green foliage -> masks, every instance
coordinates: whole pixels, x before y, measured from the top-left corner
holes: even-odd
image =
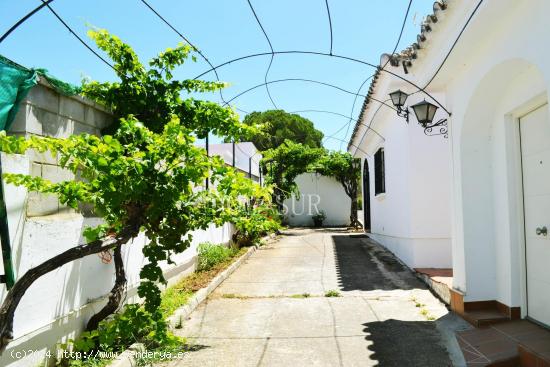
[[[83,94],[111,109],[119,119],[112,128],[113,134],[100,137],[84,134],[63,139],[33,136],[28,139],[0,134],[0,150],[7,153],[22,153],[31,149],[57,156],[61,167],[73,173],[78,180],[53,183],[43,178],[17,174],[4,174],[6,182],[24,186],[31,191],[56,194],[60,202],[76,209],[89,205],[106,223],[100,227],[86,229],[84,234],[88,242],[127,231],[133,236],[143,230],[150,241],[142,250],[148,261],[139,274],[142,280],[137,293],[145,299],[144,309],[128,307],[122,316],[116,316],[116,324],[103,324],[98,334],[85,334],[78,343],[77,349],[96,348],[98,344],[111,343],[118,346],[126,338],[144,333],[158,340],[164,340],[168,337],[162,317],[160,284],[165,282],[159,263],[186,249],[191,241],[190,231],[207,228],[210,223],[221,224],[237,215],[247,215],[254,213],[235,209],[241,207],[240,203],[224,205],[226,199],[234,200],[237,196],[231,192],[235,186],[226,182],[234,176],[233,169],[226,166],[219,157],[208,157],[204,150],[194,145],[195,136],[203,137],[209,132],[226,136],[248,134],[252,129],[240,123],[234,111],[211,102],[181,97],[185,93],[208,92],[224,87],[223,83],[188,80],[174,81],[172,72],[188,58],[191,52],[190,46],[183,45],[167,50],[151,60],[148,68],[141,64],[132,48],[104,30],[89,31],[90,36],[114,61],[119,82],[83,82]],[[223,191],[199,190],[208,176],[213,185],[224,177]],[[260,192],[259,188],[247,187],[249,197]],[[135,320],[124,325],[127,316],[131,311]]]
[[[168,317],[174,313],[178,308],[186,304],[191,297],[194,293],[191,291],[186,289],[182,289],[176,286],[166,289],[162,294],[161,299],[162,297],[160,309],[164,317]]]
[[[152,350],[148,350],[147,353],[143,353],[136,358],[136,367],[149,367],[153,366],[157,363],[171,360],[175,359],[182,355],[186,352],[189,352],[189,348],[188,345],[183,344],[174,346],[162,347],[156,348]]]
[[[333,177],[341,183],[356,182],[360,179],[361,175],[360,165],[358,163],[357,159],[347,152],[331,151],[326,154],[321,156],[311,168],[315,171],[323,175]]]
[[[263,153],[262,165],[266,175],[266,182],[274,185],[275,189],[275,195],[274,200],[278,205],[282,205],[283,200],[291,196],[292,194],[297,192],[297,187],[294,181],[296,177],[300,174],[310,171],[312,166],[316,163],[320,156],[325,154],[324,148],[311,148],[305,145],[286,140],[285,142],[275,149],[271,149]]]
[[[90,357],[86,359],[73,359],[60,361],[56,366],[79,367],[106,367],[111,363],[112,359],[102,358]]]
[[[326,176],[330,176],[333,177],[342,184],[344,190],[351,200],[350,213],[350,225],[353,227],[362,227],[357,217],[358,203],[358,191],[359,181],[361,177],[360,159],[354,158],[349,152],[344,152],[332,151],[320,157],[311,168],[314,171]]]
[[[203,271],[208,270],[216,265],[225,261],[232,256],[236,251],[235,249],[231,248],[218,244],[213,244],[209,242],[205,242],[198,245],[197,251],[198,253],[198,260],[197,271]]]
[[[114,67],[120,82],[107,82],[83,81],[82,94],[113,110],[117,119],[132,115],[153,132],[162,132],[164,125],[170,122],[173,116],[177,116],[182,125],[195,132],[199,138],[205,137],[208,132],[227,137],[249,135],[255,132],[250,126],[240,124],[238,116],[232,109],[223,107],[214,102],[200,100],[190,97],[191,93],[213,92],[226,86],[226,83],[197,80],[175,80],[173,73],[176,67],[183,65],[190,56],[195,60],[191,46],[186,44],[180,44],[175,48],[169,48],[148,62],[148,68],[143,65],[131,47],[105,30],[91,30],[87,33],[96,43],[99,48],[106,52],[114,62]],[[119,126],[115,124],[110,130],[115,130]],[[184,100],[181,95],[188,95]]]
[[[260,151],[278,148],[286,139],[312,148],[318,148],[322,147],[322,143],[323,133],[315,128],[313,122],[297,114],[291,114],[281,110],[270,110],[262,112],[253,112],[245,116],[243,123],[259,130],[253,135],[246,135],[240,137],[242,141],[252,141]]]
[[[164,321],[154,319],[151,314],[146,311],[140,305],[134,304],[125,306],[123,312],[115,314],[112,318],[100,322],[98,329],[91,331],[82,333],[77,340],[70,341],[71,349],[66,345],[61,346],[65,349],[70,349],[72,358],[58,362],[63,363],[73,366],[78,366],[82,360],[90,360],[87,365],[93,366],[97,364],[100,365],[101,361],[94,358],[103,355],[122,352],[130,345],[134,343],[142,343],[148,347],[152,348],[182,345],[184,341],[170,333],[165,331],[166,325]],[[159,338],[158,330],[163,330]]]
[[[325,293],[325,297],[340,297],[341,295],[339,291],[337,290],[330,290]]]
[[[123,311],[106,320],[100,322],[98,329],[82,333],[78,339],[69,341],[69,343],[61,346],[63,353],[66,357],[58,361],[59,365],[74,367],[98,367],[105,366],[115,353],[121,353],[134,343],[141,343],[151,350],[160,348],[167,349],[182,348],[185,344],[185,340],[166,331],[166,325],[164,321],[156,319],[139,304],[130,304],[125,307]]]
[[[278,213],[273,208],[261,205],[252,208],[248,210],[248,213],[240,217],[236,217],[235,224],[237,230],[234,238],[236,243],[241,246],[247,246],[259,244],[261,237],[276,231],[280,228],[280,221]]]
[[[15,174],[5,174],[6,182],[25,186],[30,190],[58,194],[60,201],[76,209],[82,204],[90,204],[106,220],[106,225],[99,228],[86,230],[86,238],[91,239],[106,233],[117,233],[128,227],[144,230],[151,242],[142,250],[149,261],[141,271],[142,282],[139,288],[139,295],[146,298],[145,308],[150,312],[155,313],[160,303],[160,292],[155,283],[164,281],[158,262],[170,259],[171,254],[180,253],[189,246],[191,238],[183,236],[198,228],[206,228],[210,222],[219,222],[223,207],[208,199],[210,195],[208,191],[195,190],[209,175],[213,183],[230,170],[218,157],[207,157],[203,149],[194,146],[190,130],[180,124],[177,117],[173,116],[171,121],[165,125],[163,132],[159,134],[152,132],[134,118],[121,119],[121,126],[114,136],[98,137],[84,134],[63,139],[33,137],[27,140],[0,134],[0,148],[7,153],[21,153],[30,148],[42,151],[48,150],[59,156],[60,165],[81,177],[85,181],[66,181],[54,184],[41,178]]]
[[[238,174],[218,157],[207,157],[204,149],[194,146],[195,136],[203,137],[209,132],[225,136],[243,136],[255,130],[240,123],[234,111],[211,102],[182,97],[185,93],[208,92],[224,87],[223,83],[190,80],[178,81],[173,79],[173,70],[191,56],[192,49],[186,44],[167,50],[151,60],[148,68],[141,64],[132,48],[103,29],[89,33],[99,47],[113,59],[119,82],[83,82],[83,94],[111,109],[117,118],[111,134],[100,137],[86,134],[71,136],[66,139],[33,136],[28,139],[9,136],[0,131],[0,151],[21,154],[30,149],[55,155],[61,167],[73,173],[77,179],[55,183],[42,178],[18,174],[4,174],[6,182],[25,187],[29,190],[57,195],[60,202],[74,208],[93,207],[94,212],[104,219],[104,225],[83,231],[88,242],[126,232],[135,237],[142,230],[150,241],[142,250],[148,262],[141,268],[138,295],[145,299],[144,306],[130,305],[110,320],[101,322],[97,330],[84,333],[73,345],[75,351],[118,351],[137,341],[164,347],[182,342],[167,331],[164,317],[184,302],[189,294],[178,294],[163,303],[159,284],[166,283],[159,262],[171,260],[171,256],[187,249],[192,241],[190,231],[207,228],[211,223],[219,225],[229,221],[234,222],[239,232],[253,239],[278,225],[276,218],[265,215],[271,208],[270,188],[263,188]],[[207,176],[212,184],[211,190],[200,190]]]
[[[218,189],[222,196],[229,199],[226,208],[224,221],[231,222],[235,225],[236,229],[233,240],[238,246],[247,246],[258,244],[261,237],[280,228],[280,219],[279,215],[273,207],[272,202],[273,187],[268,184],[262,187],[257,183],[245,177],[240,172],[232,172],[226,174],[224,178],[219,181]]]

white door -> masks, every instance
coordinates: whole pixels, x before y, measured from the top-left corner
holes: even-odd
[[[548,105],[545,105],[520,118],[521,147],[523,174],[526,249],[527,289],[527,313],[529,317],[543,324],[550,326],[550,193],[550,121],[548,117]]]

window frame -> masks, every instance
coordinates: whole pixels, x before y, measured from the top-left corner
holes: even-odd
[[[383,147],[380,147],[374,155],[374,177],[375,185],[374,189],[375,196],[381,195],[386,193],[385,178],[385,151]]]

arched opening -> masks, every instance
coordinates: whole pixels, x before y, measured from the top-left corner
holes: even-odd
[[[363,205],[364,227],[365,232],[369,232],[371,227],[370,201],[370,181],[368,161],[367,159],[364,159],[363,174]]]
[[[464,112],[463,123],[460,133],[461,203],[461,223],[464,261],[464,280],[456,283],[464,282],[466,294],[465,298],[468,302],[494,300],[512,308],[520,308],[524,316],[526,309],[526,291],[525,266],[529,267],[525,258],[524,211],[523,202],[524,198],[522,152],[523,139],[520,135],[520,122],[527,114],[544,105],[546,98],[544,77],[537,67],[523,59],[512,59],[497,65],[487,72],[474,89]]]

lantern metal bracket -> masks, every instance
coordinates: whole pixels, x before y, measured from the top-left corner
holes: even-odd
[[[448,138],[448,121],[446,117],[445,119],[441,119],[434,123],[427,125],[423,125],[425,135],[430,136],[439,135],[443,135],[444,138]]]
[[[402,109],[404,108],[398,107],[397,108],[397,115],[406,119],[406,122],[409,123],[409,112],[408,108]]]

